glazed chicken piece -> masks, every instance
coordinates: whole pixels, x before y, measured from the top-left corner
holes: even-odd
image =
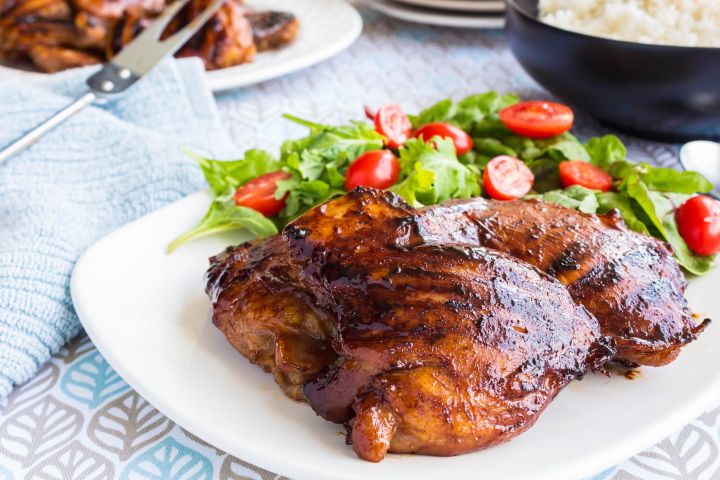
[[[361,188],[314,209],[287,226],[281,237],[239,246],[212,260],[207,286],[214,308],[214,321],[242,354],[272,371],[281,371],[281,365],[306,365],[303,392],[314,411],[332,421],[346,423],[349,439],[360,458],[379,462],[388,451],[437,455],[453,455],[480,449],[509,440],[533,425],[541,412],[564,386],[591,370],[598,370],[615,353],[610,341],[599,333],[597,321],[583,307],[577,306],[561,284],[531,266],[502,253],[480,247],[410,244],[412,233],[406,220],[415,211],[394,194]],[[284,337],[289,333],[294,339],[293,349],[287,349]],[[315,363],[305,361],[309,357],[320,359]]]
[[[28,50],[28,54],[34,64],[40,67],[43,71],[51,73],[56,72],[72,67],[80,67],[102,63],[102,59],[98,56],[81,50],[68,48],[42,45],[35,45]]]
[[[166,0],[72,0],[76,10],[85,12],[97,18],[108,20],[120,19],[127,11],[144,12],[146,17],[150,17],[159,14],[167,5]]]
[[[285,12],[269,11],[264,12],[252,12],[247,14],[246,17],[250,23],[252,29],[254,42],[258,51],[265,51],[279,48],[293,41],[297,36],[299,29],[299,23],[297,19],[293,14]]]
[[[305,400],[302,389],[305,383],[334,361],[337,356],[330,344],[335,334],[335,323],[325,313],[313,308],[306,300],[306,295],[299,286],[298,271],[289,261],[286,241],[278,236],[267,240],[263,240],[228,248],[224,253],[210,259],[211,266],[206,276],[207,291],[214,307],[213,323],[225,334],[229,341],[241,354],[273,375],[277,383],[288,396],[297,400]]]
[[[201,58],[208,70],[224,68],[252,61],[256,52],[252,30],[243,8],[238,2],[227,1],[207,23],[178,53],[178,57],[196,56]],[[128,9],[116,25],[112,34],[108,56],[110,58],[141,33],[152,20],[142,10]],[[169,24],[162,36],[167,37],[182,28],[194,18],[209,4],[209,0],[192,0]]]
[[[478,198],[429,208],[407,219],[418,236],[414,242],[442,245],[451,242],[467,245],[489,247],[509,254],[537,267],[566,285],[575,301],[585,306],[599,321],[603,334],[613,337],[617,346],[616,360],[629,364],[660,366],[673,361],[679,354],[681,347],[692,341],[709,323],[709,319],[696,326],[684,295],[687,283],[668,245],[651,237],[630,231],[618,213],[612,212],[606,215],[591,215],[537,200],[504,202],[490,201]]]

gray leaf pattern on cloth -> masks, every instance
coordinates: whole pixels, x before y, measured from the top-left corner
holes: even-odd
[[[95,348],[88,336],[82,331],[77,337],[69,342],[56,356],[61,359],[65,364],[69,364],[86,353],[87,353]]]
[[[178,427],[186,437],[190,439],[196,443],[209,449],[213,451],[218,455],[224,455],[226,453],[216,447],[205,441],[193,434],[184,429],[185,428]]]
[[[278,476],[272,473],[254,466],[234,457],[228,454],[223,463],[220,472],[220,480],[288,480],[283,477]]]
[[[678,480],[700,480],[708,475],[709,469],[718,458],[718,448],[711,437],[706,431],[695,426],[690,426],[674,436],[664,440],[654,449],[642,453],[633,458],[632,462],[640,466],[645,470],[663,478]]]
[[[126,460],[139,450],[163,437],[174,427],[174,423],[158,411],[138,394],[133,391],[129,391],[103,406],[93,416],[87,428],[88,437],[95,443],[106,450],[117,454],[120,460]]]
[[[38,373],[38,374],[21,387],[15,389],[8,397],[2,412],[5,416],[16,409],[34,401],[50,390],[57,382],[59,378],[59,368],[52,363],[47,363]]]
[[[19,460],[25,468],[47,453],[70,441],[81,430],[83,423],[83,417],[80,411],[61,402],[51,395],[47,395],[36,403],[18,411],[3,422],[0,426],[0,453],[12,459]]]
[[[98,453],[84,446],[78,441],[74,441],[68,445],[34,466],[28,473],[26,480],[111,480],[115,478],[113,465],[109,460]]]

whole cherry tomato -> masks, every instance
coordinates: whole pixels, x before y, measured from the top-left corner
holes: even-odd
[[[708,256],[720,253],[720,202],[706,195],[701,195],[689,199],[676,210],[676,220],[679,232],[691,250],[700,255]]]
[[[392,152],[388,150],[378,150],[367,152],[359,156],[350,166],[346,174],[345,185],[346,191],[350,191],[359,186],[365,186],[380,189],[386,189],[393,185],[398,179],[400,172],[400,165],[398,160]]]

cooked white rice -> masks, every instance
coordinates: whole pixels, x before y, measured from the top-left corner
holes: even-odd
[[[591,35],[634,42],[665,45],[720,47],[720,0],[539,0],[541,19],[545,22],[563,29],[575,31]]]

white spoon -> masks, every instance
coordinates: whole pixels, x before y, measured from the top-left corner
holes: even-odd
[[[680,151],[680,161],[684,169],[689,170],[696,171],[702,174],[714,185],[714,189],[708,195],[720,200],[720,144],[710,141],[694,141],[684,144]]]

